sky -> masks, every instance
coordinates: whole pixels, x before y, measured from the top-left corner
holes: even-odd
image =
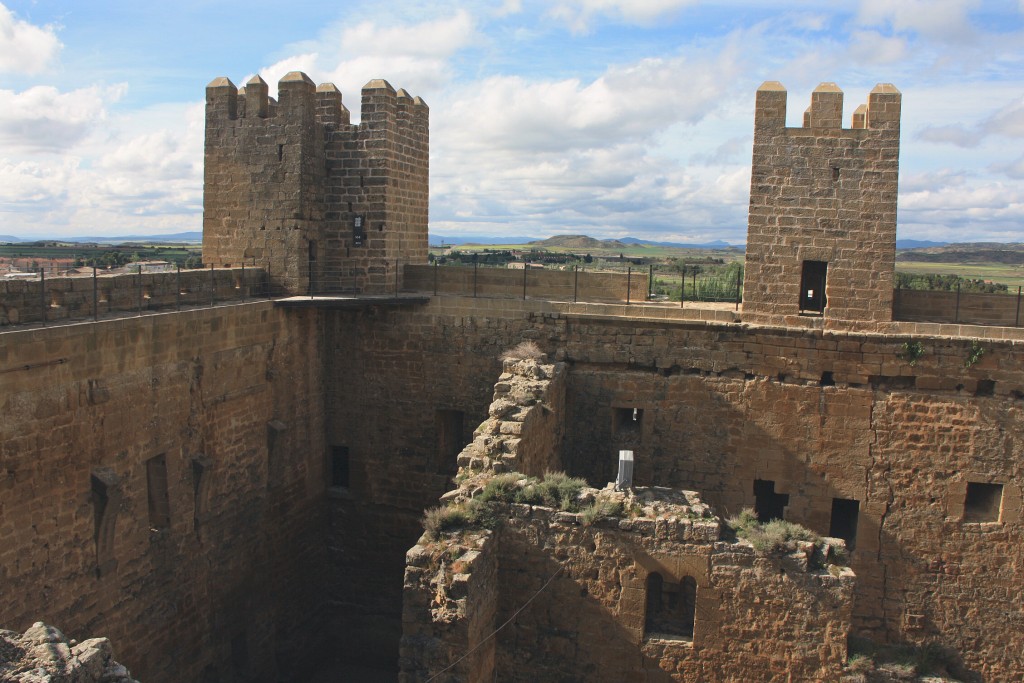
[[[781,80],[789,92],[789,125],[798,125],[816,84],[833,80],[845,93],[844,126],[876,82],[891,82],[903,92],[898,238],[950,241],[1024,241],[1024,0],[717,0],[524,0],[335,2],[249,0],[150,2],[111,0],[0,0],[0,234],[31,238],[175,233],[202,229],[203,88],[216,77],[226,76],[239,86],[258,72],[272,87],[287,71],[304,70],[316,83],[335,82],[357,121],[360,88],[379,77],[426,100],[431,118],[431,234],[633,237],[680,242],[745,242],[755,93],[763,80]]]

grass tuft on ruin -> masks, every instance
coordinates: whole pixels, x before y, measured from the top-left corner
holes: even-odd
[[[532,341],[524,341],[505,351],[500,356],[500,360],[505,361],[536,360],[542,360],[545,356],[538,345]]]
[[[803,541],[818,545],[822,543],[822,537],[801,525],[783,520],[775,520],[765,523],[759,521],[754,510],[746,507],[739,514],[729,518],[726,522],[738,538],[748,541],[758,552],[794,552],[797,548],[797,543]]]

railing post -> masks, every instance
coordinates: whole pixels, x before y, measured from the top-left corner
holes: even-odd
[[[397,257],[395,260],[395,298],[398,298],[399,294],[399,260]]]
[[[141,316],[142,312],[142,299],[143,295],[142,282],[142,267],[140,263],[137,267],[138,301],[138,315]]]
[[[244,260],[241,264],[241,274],[240,278],[241,288],[241,297],[244,301],[247,297],[246,291],[245,272],[245,267]]]
[[[41,265],[40,270],[40,309],[42,325],[45,327],[47,322],[46,315],[45,284],[45,270]]]
[[[683,308],[685,303],[685,268],[681,268],[680,273],[681,292],[680,295],[680,307]]]
[[[438,293],[438,271],[439,263],[435,258],[434,265],[434,289],[433,293],[436,297]]]
[[[631,301],[631,266],[627,270],[627,301],[626,299],[627,306]]]
[[[214,264],[211,262],[210,269],[210,276],[211,298],[211,307],[215,306],[216,283],[215,280]]]
[[[477,271],[478,265],[474,260],[473,283],[473,297],[476,298],[477,296]]]
[[[578,284],[579,266],[574,264],[574,295],[573,297],[574,303],[578,301]]]
[[[954,319],[954,323],[959,323],[959,312],[960,304],[961,288],[961,284],[958,280],[957,284],[955,314]]]
[[[528,267],[527,269],[528,264],[524,263],[523,273],[523,299],[525,300],[527,296],[527,275]]]
[[[176,310],[180,311],[181,307],[181,265],[180,263],[177,264],[176,283]]]
[[[98,321],[98,292],[97,269],[94,264],[92,271],[93,287],[93,315],[94,321]]]
[[[649,301],[653,294],[653,287],[654,279],[653,268],[653,264],[649,264],[649,269],[648,292],[647,297]]]

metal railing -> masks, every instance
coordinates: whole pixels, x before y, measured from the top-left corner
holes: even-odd
[[[138,265],[133,272],[127,269],[114,273],[93,268],[91,275],[49,277],[42,269],[34,279],[21,278],[0,280],[0,326],[39,324],[44,326],[90,320],[221,305],[261,297],[267,277],[262,269],[245,266],[234,268],[175,269],[149,273]]]

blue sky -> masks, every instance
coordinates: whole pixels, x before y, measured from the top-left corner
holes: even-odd
[[[874,0],[819,2],[756,0],[585,0],[441,2],[422,0],[370,3],[259,0],[167,3],[0,0],[0,233],[28,237],[167,233],[201,229],[202,204],[202,106],[205,83],[222,74],[239,84],[258,71],[272,86],[289,70],[302,69],[318,82],[335,82],[356,116],[361,85],[379,77],[424,98],[431,107],[431,232],[437,234],[627,236],[692,242],[745,240],[754,93],[763,80],[780,80],[789,89],[789,123],[795,125],[820,81],[835,81],[845,90],[845,121],[877,82],[893,82],[903,93],[899,237],[956,241],[1024,241],[1024,0]]]

